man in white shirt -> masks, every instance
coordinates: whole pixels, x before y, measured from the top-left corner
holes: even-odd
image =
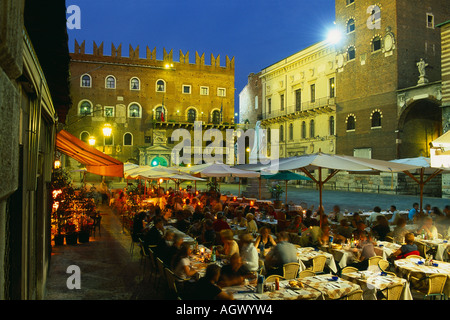
[[[377,216],[382,215],[381,212],[381,208],[379,206],[375,206],[377,207],[374,207],[373,211],[368,219],[368,222],[371,227],[377,220]]]

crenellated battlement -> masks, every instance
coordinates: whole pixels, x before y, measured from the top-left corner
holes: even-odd
[[[205,53],[199,54],[196,50],[195,55],[195,62],[190,64],[189,57],[189,51],[183,53],[181,49],[179,52],[179,61],[174,61],[173,56],[173,48],[168,53],[164,47],[163,50],[163,60],[157,60],[156,48],[151,49],[146,45],[146,54],[145,58],[141,58],[139,54],[139,45],[134,48],[130,43],[129,48],[129,53],[128,57],[122,56],[122,43],[117,46],[113,43],[111,43],[111,55],[104,55],[104,44],[103,42],[99,45],[93,40],[92,54],[86,53],[86,46],[84,41],[80,44],[75,39],[74,51],[71,55],[74,60],[96,60],[106,60],[109,62],[114,62],[139,64],[160,65],[176,63],[186,65],[196,65],[200,67],[221,68],[232,70],[235,68],[235,58],[226,56],[226,62],[225,66],[220,66],[220,55],[215,56],[211,53],[211,64],[207,66],[205,59]]]

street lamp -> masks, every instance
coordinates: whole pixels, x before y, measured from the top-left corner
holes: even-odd
[[[102,130],[103,130],[103,135],[106,137],[110,137],[112,132],[112,128],[110,124],[106,123],[108,124],[105,124]]]
[[[94,136],[90,136],[92,137],[89,137],[88,142],[90,146],[94,146],[96,141]]]

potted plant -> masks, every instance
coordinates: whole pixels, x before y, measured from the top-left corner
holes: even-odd
[[[270,187],[269,189],[271,192],[275,200],[274,201],[274,208],[277,209],[281,209],[282,205],[281,196],[284,192],[284,189],[278,184],[275,185]]]

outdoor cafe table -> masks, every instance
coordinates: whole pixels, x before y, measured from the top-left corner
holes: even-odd
[[[401,295],[400,300],[413,300],[408,281],[400,277],[389,275],[381,275],[381,271],[375,271],[367,270],[363,271],[341,274],[342,278],[357,284],[360,286],[363,291],[363,300],[376,300],[376,293],[394,285],[401,284],[403,285],[403,290]]]
[[[447,279],[444,288],[443,292],[446,296],[450,296],[450,282],[449,278],[450,274],[450,263],[440,261],[432,260],[439,265],[437,266],[427,266],[425,264],[418,264],[419,261],[425,262],[424,259],[414,258],[408,258],[404,259],[395,260],[394,263],[396,270],[396,274],[410,280],[410,284],[413,288],[416,287],[420,287],[424,284],[422,280],[420,283],[411,278],[411,276],[415,278],[420,279],[433,274],[443,274],[447,275]]]
[[[448,240],[444,239],[439,239],[429,240],[421,239],[416,237],[415,239],[420,241],[426,244],[430,247],[436,250],[436,255],[434,259],[443,261],[448,259],[449,257],[448,256],[447,249],[450,244],[449,244]]]
[[[175,227],[171,225],[166,225],[164,227],[166,231],[169,230],[175,233],[176,234],[180,234],[183,238],[183,242],[190,243],[194,243],[195,239],[190,236],[179,230]]]
[[[361,288],[359,285],[349,281],[342,278],[338,278],[335,282],[331,280],[332,276],[331,274],[322,274],[308,277],[306,277],[300,280],[303,284],[310,287],[320,291],[325,299],[333,300],[341,298],[356,290],[360,290]]]
[[[322,298],[322,293],[314,288],[307,286],[302,287],[304,288],[291,288],[289,283],[293,280],[280,280],[280,289],[273,291],[265,291],[262,293],[256,293],[256,289],[254,285],[247,284],[225,287],[223,289],[225,292],[233,294],[234,299],[239,300],[316,300]]]
[[[310,247],[298,247],[297,250],[297,256],[302,264],[300,264],[300,271],[306,269],[305,264],[306,263],[307,265],[312,263],[312,259],[317,256],[321,255],[325,255],[327,259],[326,260],[326,264],[333,272],[337,273],[337,269],[334,257],[332,254],[319,250],[315,250],[314,248]]]

